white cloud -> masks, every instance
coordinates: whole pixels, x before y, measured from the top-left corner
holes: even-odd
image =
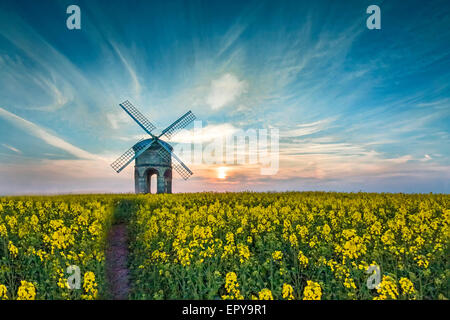
[[[111,126],[113,129],[117,129],[119,128],[118,121],[117,117],[113,114],[112,113],[108,113],[107,116],[108,121],[110,122]]]
[[[403,164],[413,159],[411,155],[406,155],[396,158],[389,159],[385,159],[385,161],[389,161],[396,164]]]
[[[448,108],[450,104],[450,99],[448,98],[444,98],[436,101],[419,103],[416,105],[419,107],[428,107],[440,109],[439,108],[445,109],[443,108]]]
[[[187,143],[201,143],[211,141],[217,138],[221,138],[229,137],[239,130],[231,124],[227,123],[222,124],[208,125],[202,128],[196,127],[195,125],[194,129],[180,131],[170,142]],[[198,121],[195,122],[198,123]]]
[[[329,118],[325,119],[323,119],[315,122],[297,125],[297,129],[288,130],[280,133],[280,136],[285,137],[296,137],[308,135],[319,132],[326,128],[326,126],[334,120],[335,119]]]
[[[106,117],[111,127],[115,130],[119,129],[124,124],[125,124],[129,125],[134,123],[134,122],[131,117],[130,117],[122,110],[118,110],[118,111],[106,113]]]
[[[166,141],[170,144],[177,143],[183,144],[200,143],[207,143],[219,138],[226,138],[231,136],[239,131],[239,129],[229,123],[217,124],[211,124],[204,127],[201,126],[201,121],[194,121],[194,128],[190,129],[184,129],[179,132],[169,141]],[[144,138],[149,138],[148,135],[140,134],[141,135],[121,136],[117,137],[118,140],[125,141],[129,141],[135,143],[139,141]],[[166,140],[164,136],[161,139]],[[101,156],[105,158],[105,154]]]
[[[226,73],[221,77],[211,82],[211,86],[209,95],[206,99],[206,101],[211,107],[214,110],[221,108],[231,103],[237,99],[240,95],[246,92],[248,87],[247,82],[243,80],[241,81],[235,76],[229,73]]]
[[[137,74],[130,62],[131,59],[127,59],[122,53],[122,52],[119,48],[114,42],[110,42],[117,55],[118,55],[124,66],[128,72],[133,82],[134,86],[135,92],[139,95],[141,91],[141,85],[138,78]]]
[[[50,145],[66,151],[75,156],[79,158],[86,159],[96,160],[100,159],[100,157],[90,153],[75,146],[54,135],[51,134],[39,126],[8,111],[0,107],[0,116],[23,130],[28,133],[36,137],[41,139]]]
[[[22,152],[19,150],[18,149],[6,144],[3,144],[1,145],[8,149],[17,153],[21,154]]]
[[[299,144],[286,144],[280,156],[280,170],[276,177],[281,179],[306,178],[325,179],[339,181],[348,181],[354,177],[366,178],[368,181],[375,177],[382,178],[398,176],[420,176],[424,177],[434,175],[448,176],[448,166],[412,161],[414,158],[410,155],[405,155],[395,158],[385,158],[384,154],[373,151],[364,150],[362,146],[340,143],[321,144],[307,143]]]

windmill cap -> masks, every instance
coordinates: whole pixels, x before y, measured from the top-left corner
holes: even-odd
[[[149,138],[151,139],[147,139],[140,141],[133,146],[133,149],[137,149],[136,148],[146,144],[153,140],[153,138]],[[169,144],[165,142],[164,141],[159,139],[159,142],[171,150],[173,150],[173,147]],[[158,146],[158,144],[155,144],[151,146],[150,149]]]

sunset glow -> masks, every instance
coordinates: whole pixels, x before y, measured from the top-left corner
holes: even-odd
[[[226,172],[227,174],[227,168],[225,167],[219,167],[217,170],[218,173],[217,176],[218,179],[226,179],[227,175]]]

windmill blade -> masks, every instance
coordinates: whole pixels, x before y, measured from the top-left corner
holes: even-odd
[[[160,148],[158,151],[161,156],[168,161],[170,160],[170,156],[172,156],[173,157],[172,162],[172,166],[180,175],[184,180],[187,180],[193,173],[173,152],[167,147],[158,141],[158,142],[168,153],[163,152]]]
[[[145,139],[141,139],[141,140],[128,150],[116,160],[111,164],[111,166],[117,173],[121,172],[124,168],[136,158],[150,147],[154,142],[154,140],[144,143],[140,143]]]
[[[184,180],[186,180],[193,174],[191,170],[177,157],[172,153],[171,155],[172,155],[175,161],[172,161],[172,166],[180,175]],[[158,151],[161,156],[167,160],[169,160],[170,156],[170,154],[165,153],[160,149]]]
[[[165,135],[169,140],[180,131],[190,123],[197,118],[196,117],[191,111],[188,111],[187,113],[182,116],[168,127],[164,130],[162,132],[160,136]]]
[[[150,132],[156,128],[144,115],[127,100],[123,102],[119,104],[126,113],[130,115],[131,118],[137,122],[140,127],[144,129],[147,133],[153,136]]]

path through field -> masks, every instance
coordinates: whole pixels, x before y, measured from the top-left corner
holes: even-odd
[[[108,239],[109,244],[106,253],[106,267],[107,277],[111,293],[111,298],[115,300],[124,300],[128,298],[129,288],[129,274],[127,265],[128,249],[128,242],[127,227],[125,223],[113,225],[110,231]]]

